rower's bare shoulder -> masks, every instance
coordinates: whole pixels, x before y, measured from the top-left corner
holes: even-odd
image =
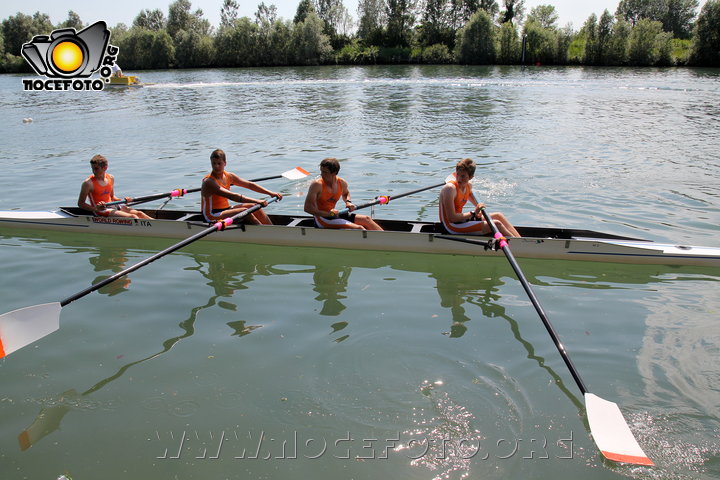
[[[453,195],[456,191],[456,190],[455,186],[451,183],[447,183],[441,188],[440,193],[440,195],[446,195],[452,193]]]
[[[202,180],[201,188],[201,192],[204,193],[208,191],[216,191],[219,187],[218,181],[211,176],[208,176]]]
[[[311,183],[308,189],[308,193],[321,191],[320,190],[322,189],[322,184],[321,179],[316,179],[311,182]]]
[[[81,189],[84,190],[88,191],[92,191],[93,187],[93,183],[91,179],[92,178],[86,178],[81,185]]]

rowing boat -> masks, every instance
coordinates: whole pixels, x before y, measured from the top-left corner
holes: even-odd
[[[142,83],[137,76],[126,75],[121,77],[116,77],[114,76],[109,78],[109,82],[104,85],[107,87],[142,87],[149,84]]]
[[[330,230],[316,229],[312,217],[300,215],[269,215],[274,225],[238,225],[202,241],[218,241],[285,246],[352,249],[376,251],[396,251],[456,255],[497,256],[503,253],[482,247],[487,237],[448,235],[440,223],[434,222],[388,220],[375,220],[385,231]],[[511,238],[509,242],[516,257],[526,258],[591,261],[640,264],[682,265],[720,267],[720,248],[667,244],[587,230],[537,227],[516,227],[523,238]],[[0,211],[0,233],[9,234],[8,230],[16,228],[136,236],[171,238],[186,238],[207,228],[208,224],[198,211],[142,209],[154,219],[148,220],[89,216],[77,207],[65,207],[53,212]]]

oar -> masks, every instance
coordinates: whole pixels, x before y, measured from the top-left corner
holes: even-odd
[[[494,236],[516,274],[552,339],[555,345],[583,395],[584,395],[588,421],[593,439],[603,455],[608,459],[619,462],[643,465],[655,465],[652,461],[646,456],[634,437],[617,404],[603,399],[589,392],[576,369],[542,307],[514,257],[511,251],[506,238],[501,234],[487,212],[482,207],[482,214],[492,229]]]
[[[0,315],[0,358],[34,342],[59,329],[59,318],[61,309],[65,306],[158,259],[219,230],[224,230],[238,220],[259,209],[261,205],[257,204],[237,214],[222,220],[176,244],[109,277],[59,302],[48,303],[23,308]],[[274,197],[267,200],[268,204],[278,200]]]
[[[193,188],[191,189],[176,189],[170,192],[156,194],[134,198],[129,204],[131,205],[135,205],[152,201],[164,198],[172,198],[185,195],[186,194],[198,192],[202,188]],[[295,167],[295,168],[282,173],[282,174],[258,178],[250,180],[252,182],[257,182],[281,178],[286,178],[290,180],[297,180],[305,177],[309,175],[309,172],[300,167]],[[115,201],[106,203],[107,206],[118,205],[128,203],[124,200]]]
[[[353,211],[368,207],[379,204],[386,204],[393,200],[397,199],[417,193],[439,187],[445,185],[446,182],[441,183],[425,187],[414,190],[396,195],[390,196],[378,196],[375,200],[359,205],[357,205]],[[338,211],[338,216],[348,213],[350,211],[348,207]]]

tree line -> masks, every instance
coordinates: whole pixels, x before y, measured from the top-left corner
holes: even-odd
[[[212,26],[200,9],[193,10],[191,0],[176,0],[169,5],[167,15],[160,9],[140,11],[130,27],[121,23],[111,28],[111,43],[120,48],[118,63],[126,70],[189,68],[344,64],[411,63],[601,65],[661,66],[680,65],[720,67],[720,0],[708,0],[698,14],[699,0],[621,0],[614,13],[606,10],[599,16],[592,14],[576,32],[571,25],[559,27],[557,10],[551,5],[540,5],[527,12],[523,0],[425,0],[359,0],[356,22],[340,0],[300,0],[294,19],[278,18],[276,5],[259,4],[253,18],[239,16],[239,4],[234,0],[223,0],[219,26]],[[53,25],[48,15],[38,12],[32,15],[20,13],[3,20],[0,26],[0,72],[31,72],[30,68],[20,55],[22,44],[31,40],[34,35],[47,35],[54,29],[71,27],[79,30],[86,26],[77,14],[70,10],[65,21]]]

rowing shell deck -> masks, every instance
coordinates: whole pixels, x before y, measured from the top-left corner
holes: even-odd
[[[206,237],[206,240],[286,246],[333,248],[463,255],[502,255],[502,252],[488,251],[475,242],[487,241],[485,237],[452,236],[455,241],[445,238],[447,233],[440,223],[387,220],[375,220],[386,230],[382,232],[347,230],[325,230],[315,228],[313,218],[305,216],[270,215],[273,226],[239,225]],[[720,248],[663,244],[645,240],[585,230],[531,227],[516,227],[523,237],[510,239],[509,243],[515,256],[521,258],[556,259],[640,264],[683,265],[720,267]],[[9,211],[0,212],[0,234],[7,233],[10,228],[19,228],[184,239],[205,229],[208,225],[197,211],[143,210],[154,218],[150,220],[96,217],[83,214],[79,208],[63,208],[54,212],[31,212]]]

